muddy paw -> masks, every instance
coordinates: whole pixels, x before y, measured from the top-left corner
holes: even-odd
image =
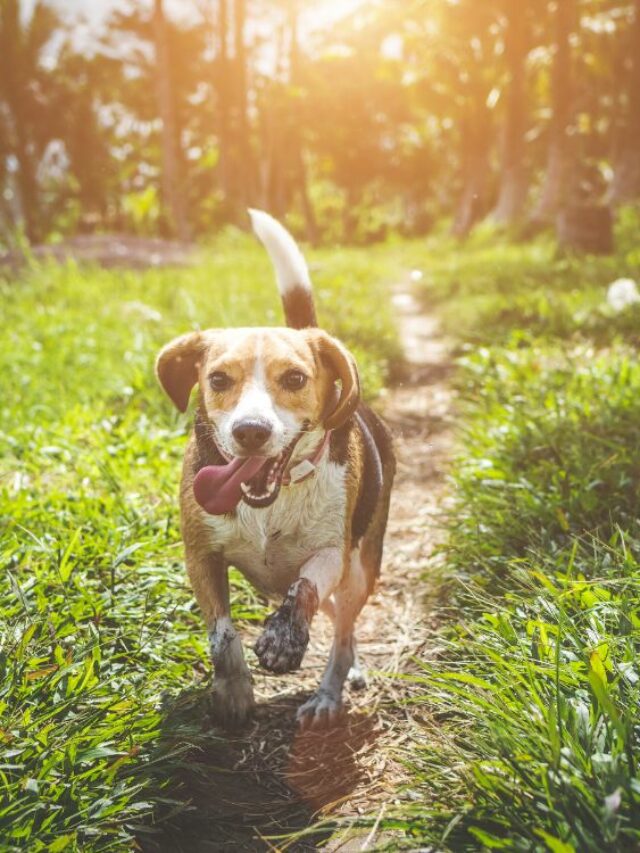
[[[309,641],[309,626],[319,604],[315,586],[305,579],[300,579],[293,584],[280,608],[266,619],[264,631],[255,644],[254,650],[262,666],[269,671],[278,674],[295,671],[299,669]]]
[[[253,714],[254,704],[253,688],[249,676],[243,675],[239,676],[215,676],[211,693],[211,703],[212,713],[216,720],[226,728],[235,729],[242,727]]]
[[[291,672],[299,669],[309,641],[309,635],[308,624],[305,619],[296,619],[294,614],[284,605],[266,620],[264,631],[257,641],[254,648],[256,654],[262,667],[276,674]]]
[[[330,692],[320,688],[297,710],[297,722],[302,729],[315,728],[327,728],[335,725],[344,712],[344,707],[340,698]]]

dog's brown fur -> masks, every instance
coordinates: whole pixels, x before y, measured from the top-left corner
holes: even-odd
[[[239,639],[230,622],[227,566],[231,560],[264,594],[285,598],[281,607],[269,620],[255,650],[262,665],[278,673],[299,666],[308,638],[308,627],[318,606],[333,615],[337,632],[332,656],[318,693],[301,709],[303,722],[316,724],[337,713],[346,672],[357,665],[353,623],[378,578],[395,464],[389,434],[379,418],[361,402],[356,362],[342,344],[318,328],[215,330],[186,334],[163,349],[157,361],[158,377],[176,407],[185,412],[193,386],[199,384],[199,398],[195,428],[185,453],[181,487],[182,530],[188,575],[210,634],[215,673],[214,688],[219,714],[229,723],[243,722],[253,706],[250,678]],[[283,487],[273,505],[265,509],[243,506],[222,517],[209,517],[194,498],[193,479],[204,466],[220,465],[238,452],[228,431],[229,421],[255,385],[284,422],[297,425],[306,433],[296,452],[304,459],[327,431],[331,431],[328,451],[310,480]],[[309,291],[289,287],[282,295],[290,327],[316,317]],[[283,386],[282,376],[295,369],[307,377],[304,387],[294,392]],[[212,388],[211,376],[222,371],[229,380],[228,388]],[[259,535],[265,540],[264,553],[252,538]],[[294,455],[290,467],[300,460]]]

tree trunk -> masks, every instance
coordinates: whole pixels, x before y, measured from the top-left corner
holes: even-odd
[[[303,149],[302,130],[299,122],[294,114],[290,129],[292,156],[294,175],[294,184],[299,192],[304,219],[307,239],[313,244],[318,243],[318,231],[317,220],[309,192],[306,163]],[[294,93],[294,98],[300,84],[299,65],[300,56],[298,30],[298,0],[290,0],[290,61],[289,66],[290,86]]]
[[[571,204],[563,207],[557,218],[557,230],[559,245],[566,249],[594,254],[610,254],[614,251],[613,220],[610,207],[604,205],[586,204]]]
[[[523,9],[516,6],[508,0],[506,13],[507,19],[507,28],[505,38],[505,55],[508,67],[509,75],[505,122],[503,130],[502,147],[502,167],[498,199],[491,218],[498,224],[508,226],[515,224],[521,217],[527,194],[527,180],[525,166],[524,138],[526,118],[526,104],[525,69],[527,53],[527,21]]]
[[[474,225],[486,212],[486,207],[488,159],[482,152],[470,159],[467,168],[467,176],[464,188],[457,207],[452,228],[452,235],[459,237],[463,237],[469,234]]]
[[[475,108],[470,110],[461,129],[461,138],[462,150],[461,155],[464,183],[463,190],[454,217],[451,234],[458,237],[466,236],[477,221],[487,213],[487,203],[489,164],[489,117],[484,104],[484,99],[479,100],[481,94],[476,92],[473,101]]]
[[[228,0],[218,0],[218,48],[217,63],[218,67],[217,86],[219,164],[218,169],[220,189],[224,198],[225,205],[230,209],[233,196],[234,176],[231,135],[230,130],[230,109],[231,81],[230,64],[228,48],[228,33],[229,27]]]
[[[237,206],[242,209],[240,215],[245,216],[244,208],[256,197],[256,182],[250,140],[250,134],[248,118],[248,99],[247,60],[245,42],[246,12],[246,0],[234,0],[234,65],[235,69],[234,78],[234,147],[237,158],[237,188]]]
[[[572,155],[569,131],[572,110],[573,94],[570,38],[576,15],[576,0],[557,0],[555,13],[556,41],[552,72],[552,114],[548,154],[547,171],[541,195],[532,218],[534,223],[543,224],[553,221],[560,207],[569,202],[568,196],[571,190],[571,165]]]
[[[277,218],[279,214],[277,203],[283,179],[281,166],[282,154],[281,148],[282,124],[279,112],[276,108],[277,100],[274,96],[274,90],[283,73],[286,35],[284,26],[279,26],[274,39],[275,71],[275,78],[264,88],[260,102],[259,124],[258,165],[260,204],[262,208],[268,210]]]
[[[640,0],[635,0],[633,25],[630,33],[628,55],[630,66],[627,93],[627,109],[626,120],[617,156],[615,160],[615,171],[609,199],[614,205],[638,200],[640,196]]]
[[[189,240],[189,230],[180,177],[178,137],[173,100],[170,71],[171,63],[167,41],[166,24],[163,7],[163,0],[154,0],[154,13],[153,17],[155,45],[156,73],[158,105],[162,123],[162,198],[165,217],[171,233],[176,233],[181,240]]]
[[[40,230],[38,226],[38,211],[39,197],[34,161],[31,153],[26,126],[18,103],[14,103],[12,113],[16,143],[15,152],[18,165],[17,185],[19,189],[20,199],[20,210],[24,223],[25,233],[30,242],[37,242],[40,237]]]
[[[10,142],[5,140],[6,154],[13,153],[18,165],[16,180],[19,215],[22,219],[27,238],[34,243],[39,237],[39,194],[36,173],[36,159],[27,116],[27,110],[32,98],[29,88],[29,68],[25,66],[25,59],[22,47],[24,41],[20,19],[20,5],[18,0],[0,0],[0,96],[4,97],[7,110],[7,136],[11,137]]]

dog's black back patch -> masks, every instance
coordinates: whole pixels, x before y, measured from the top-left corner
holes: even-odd
[[[357,545],[369,526],[376,508],[382,489],[382,479],[383,473],[381,460],[372,425],[375,415],[365,405],[360,405],[355,416],[362,435],[364,448],[363,469],[358,495],[352,521],[352,546]]]
[[[345,425],[335,430],[331,437],[329,458],[334,464],[347,465],[349,440],[352,429],[358,428],[362,436],[364,448],[363,471],[352,521],[352,540],[354,547],[368,530],[382,492],[384,471],[393,459],[393,450],[391,436],[381,419],[367,406],[361,403],[353,417],[349,419]]]

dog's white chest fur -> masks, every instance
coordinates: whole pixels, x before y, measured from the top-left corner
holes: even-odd
[[[254,509],[241,502],[234,516],[206,516],[206,522],[211,530],[214,550],[222,550],[227,561],[238,568],[260,591],[268,595],[283,595],[298,576],[301,566],[319,550],[330,547],[343,548],[346,507],[346,469],[325,459],[318,467],[315,475],[304,482],[283,488],[275,503],[266,509]]]

